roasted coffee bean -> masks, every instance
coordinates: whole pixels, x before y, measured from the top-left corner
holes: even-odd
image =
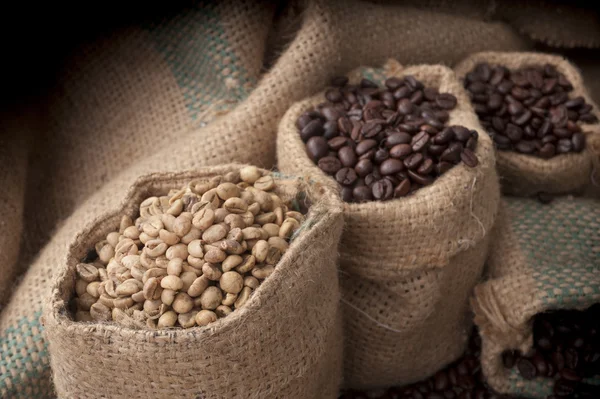
[[[306,148],[308,156],[315,162],[324,157],[328,155],[329,149],[326,141],[323,137],[317,136],[309,139],[306,144]]]
[[[572,146],[572,150],[575,152],[582,152],[585,146],[585,138],[584,134],[578,132],[578,133],[573,134],[571,138]]]
[[[335,80],[335,86],[326,90],[325,97],[327,101],[306,112],[299,117],[297,124],[301,137],[306,143],[307,154],[324,173],[332,176],[343,188],[341,194],[344,200],[350,202],[360,202],[372,200],[383,200],[409,195],[416,190],[431,183],[440,175],[464,158],[464,163],[472,167],[477,160],[473,152],[477,143],[477,133],[461,126],[444,127],[449,119],[448,111],[456,107],[457,99],[452,94],[439,92],[436,88],[427,88],[413,76],[386,79],[385,87],[379,89],[375,83],[364,78],[359,85],[349,85],[346,79],[339,78]],[[479,93],[486,104],[491,99],[490,109],[503,108],[504,104],[495,104],[503,98],[497,94],[491,97],[486,91]],[[466,145],[470,150],[461,156]]]
[[[394,188],[391,182],[386,179],[382,179],[375,183],[372,188],[372,193],[373,197],[377,200],[386,200],[392,198],[394,192]]]
[[[357,155],[362,155],[374,148],[378,145],[377,141],[372,139],[367,139],[362,141],[357,144],[355,150]]]
[[[321,158],[318,162],[318,167],[324,172],[330,175],[336,174],[342,167],[342,165],[338,158],[333,156],[328,156]]]
[[[576,122],[584,122],[589,119],[590,123],[597,123],[596,117],[590,113],[592,108],[582,96],[570,98],[568,92],[574,88],[564,75],[557,73],[549,75],[545,72],[546,66],[530,66],[517,70],[510,71],[503,67],[487,65],[494,71],[489,81],[478,79],[477,66],[465,76],[464,85],[470,95],[475,110],[484,126],[490,134],[499,150],[511,150],[546,158],[550,158],[558,154],[572,152],[581,152],[586,145],[579,135],[571,144],[566,142],[556,143],[562,139],[572,139],[573,133],[579,133],[581,129]],[[533,139],[543,139],[539,146]],[[523,144],[522,141],[529,141],[533,143]],[[550,142],[553,146],[546,146]]]
[[[356,180],[357,180],[358,176],[355,170],[351,168],[341,168],[343,169],[339,169],[335,175],[336,181],[342,185],[347,186],[353,185]]]
[[[516,364],[521,376],[527,380],[529,380],[533,379],[537,375],[537,371],[535,365],[529,359],[525,358],[522,358],[518,359]]]
[[[358,160],[357,155],[354,149],[353,150],[350,146],[346,146],[341,148],[338,152],[338,156],[341,163],[344,167],[354,167]]]
[[[460,155],[461,159],[466,166],[473,168],[477,166],[478,164],[478,159],[474,152],[467,148],[465,149],[464,149]]]
[[[450,110],[448,109],[452,109],[456,106],[457,102],[457,101],[456,97],[450,94],[445,93],[441,93],[436,96],[435,102],[440,108]]]
[[[355,165],[354,169],[358,175],[358,176],[362,177],[366,176],[372,172],[374,167],[372,161],[368,159],[362,159]]]
[[[382,175],[391,175],[399,172],[405,169],[404,164],[399,160],[391,158],[386,160],[380,165],[379,170]]]
[[[389,151],[383,148],[379,148],[375,153],[373,157],[373,161],[378,164],[380,164],[384,161],[390,157]]]

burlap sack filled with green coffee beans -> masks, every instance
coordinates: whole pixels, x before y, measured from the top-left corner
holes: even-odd
[[[482,339],[481,364],[486,380],[497,392],[537,398],[545,398],[552,393],[553,379],[538,377],[532,380],[524,380],[515,369],[504,369],[501,353],[507,350],[518,350],[527,355],[533,347],[533,317],[542,312],[559,309],[584,309],[600,301],[600,204],[597,200],[567,197],[557,199],[550,204],[543,204],[535,200],[507,197],[503,203],[497,225],[494,230],[491,250],[487,266],[487,281],[477,286],[472,301],[476,322]]]
[[[49,398],[52,394],[47,347],[39,320],[43,299],[50,295],[49,283],[54,269],[65,260],[67,245],[83,225],[118,205],[122,195],[139,177],[148,173],[174,171],[234,161],[252,163],[269,169],[274,165],[276,125],[291,104],[320,90],[332,77],[366,63],[382,63],[391,55],[410,63],[441,62],[453,64],[473,51],[494,50],[525,50],[529,44],[506,24],[412,8],[397,4],[376,4],[364,1],[312,0],[303,4],[298,33],[292,34],[271,68],[261,77],[266,39],[273,21],[274,9],[263,2],[251,1],[226,1],[205,3],[159,23],[130,28],[90,47],[68,67],[46,114],[50,117],[35,143],[44,143],[32,149],[25,193],[24,231],[21,258],[5,264],[28,271],[0,316],[0,396],[12,398]],[[390,25],[403,40],[389,35]],[[20,228],[22,221],[15,219],[14,228]]]
[[[147,196],[164,195],[171,189],[178,189],[193,180],[199,183],[240,170],[239,164],[204,168],[191,172],[153,174],[141,177],[130,189],[121,206],[104,213],[82,226],[71,242],[65,260],[57,267],[50,300],[45,309],[43,322],[48,340],[55,387],[59,397],[90,398],[176,397],[181,398],[286,398],[307,399],[336,398],[341,380],[342,360],[341,319],[338,315],[339,290],[337,276],[337,247],[342,228],[341,208],[322,204],[318,200],[334,194],[329,190],[305,184],[299,179],[275,176],[275,193],[285,202],[300,201],[308,206],[306,220],[292,238],[290,246],[277,264],[273,273],[255,290],[242,308],[207,326],[187,329],[134,329],[113,323],[75,322],[67,304],[74,294],[76,266],[94,245],[111,231],[117,231],[122,215],[137,217],[133,213]],[[103,366],[98,366],[98,359],[106,359]]]
[[[340,249],[340,278],[345,340],[345,386],[353,388],[370,388],[411,383],[429,376],[461,355],[467,342],[471,326],[468,299],[474,286],[480,279],[488,249],[490,231],[494,222],[500,197],[492,144],[490,138],[482,134],[475,151],[480,163],[473,169],[461,164],[455,166],[430,185],[419,189],[410,196],[383,202],[343,203],[345,226]],[[428,87],[456,96],[459,104],[451,111],[448,125],[459,125],[482,131],[464,91],[449,68],[438,65],[404,67],[391,59],[381,69],[359,68],[349,74],[351,84],[365,77],[382,84],[386,77],[411,75]],[[324,92],[292,105],[280,124],[277,146],[279,167],[282,172],[307,176],[314,180],[339,190],[337,183],[321,171],[308,156],[296,125],[299,116],[325,100]]]
[[[585,123],[581,121],[577,123],[589,142],[582,152],[576,153],[559,154],[551,158],[545,159],[527,154],[523,154],[513,151],[497,150],[498,166],[503,192],[510,195],[527,196],[543,193],[563,194],[568,193],[580,193],[593,183],[592,172],[595,159],[598,155],[591,144],[600,133],[600,125],[596,123]],[[471,55],[456,66],[455,71],[461,81],[480,63],[486,62],[493,66],[499,65],[514,70],[530,66],[542,66],[546,64],[550,64],[556,67],[557,71],[563,73],[573,86],[573,91],[569,92],[569,98],[583,97],[587,103],[593,106],[592,111],[595,115],[599,115],[597,106],[589,95],[579,71],[563,57],[538,53],[518,53],[484,52]]]

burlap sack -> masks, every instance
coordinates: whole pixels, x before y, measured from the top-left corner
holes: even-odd
[[[510,195],[525,196],[534,195],[540,192],[559,194],[582,192],[591,182],[592,163],[593,155],[589,145],[583,152],[562,154],[550,159],[546,159],[510,151],[497,151],[498,167],[503,192]],[[455,67],[455,72],[461,81],[479,62],[488,62],[494,65],[503,65],[511,69],[516,69],[532,65],[542,65],[548,63],[553,65],[568,78],[574,87],[573,91],[568,94],[572,97],[583,96],[587,102],[593,105],[593,111],[598,117],[598,108],[588,93],[580,74],[574,66],[560,56],[537,53],[520,53],[484,52],[470,56]],[[600,127],[599,123],[593,124],[579,123],[588,140],[590,135],[600,134]]]
[[[461,163],[442,176],[432,185],[418,190],[411,196],[380,203],[344,204],[345,227],[341,247],[341,270],[340,274],[345,327],[345,386],[355,388],[368,388],[410,383],[428,376],[461,355],[467,341],[471,324],[468,309],[468,298],[481,275],[488,245],[488,233],[494,223],[499,197],[499,189],[492,144],[488,136],[482,134],[476,152],[480,165],[472,170]],[[425,84],[456,96],[459,104],[450,114],[449,125],[457,124],[482,131],[464,91],[450,69],[442,66],[413,66],[405,69],[395,61],[388,61],[381,71],[363,67],[349,74],[351,82],[357,83],[363,76],[381,83],[385,77],[412,75]],[[293,105],[280,123],[277,145],[279,169],[285,173],[309,176],[314,180],[336,187],[336,183],[317,168],[308,157],[295,123],[299,115],[325,99],[322,93]]]
[[[65,262],[58,265],[50,299],[43,317],[49,348],[56,392],[60,398],[132,398],[137,397],[160,398],[290,398],[305,399],[336,398],[341,380],[342,361],[341,320],[338,316],[339,289],[336,270],[337,248],[342,228],[341,208],[325,207],[316,202],[310,207],[306,222],[277,266],[275,272],[255,292],[245,307],[206,327],[170,330],[135,330],[111,324],[78,323],[72,320],[67,307],[74,292],[75,266],[93,245],[106,234],[118,227],[122,214],[134,215],[136,207],[149,195],[163,195],[193,179],[203,180],[239,169],[238,164],[206,168],[192,172],[153,174],[141,177],[131,188],[120,207],[100,215],[93,221],[82,226],[70,244]],[[287,201],[305,193],[308,201],[314,201],[316,191],[299,180],[290,178],[275,178],[281,187],[275,191]],[[320,190],[319,195],[333,195],[326,190]]]
[[[600,300],[600,275],[597,270],[600,263],[600,203],[596,200],[565,197],[546,205],[530,199],[520,199],[507,197],[502,206],[499,221],[493,234],[493,243],[487,265],[489,280],[477,286],[472,303],[482,340],[481,364],[488,382],[497,392],[540,398],[544,398],[551,393],[553,380],[539,377],[531,381],[523,380],[515,370],[505,370],[502,361],[502,351],[515,349],[527,354],[533,345],[532,318],[540,312],[557,309],[584,309]]]
[[[0,135],[0,186],[2,190],[0,197],[0,207],[1,211],[0,222],[0,312],[12,288],[17,269],[17,262],[21,241],[21,235],[23,228],[23,215],[29,145],[27,132],[23,132],[19,136]],[[7,131],[5,126],[0,116],[0,131]]]
[[[236,161],[270,168],[274,164],[276,129],[281,117],[293,103],[317,92],[334,76],[366,63],[381,63],[390,56],[396,56],[407,62],[441,62],[453,64],[473,51],[489,49],[521,51],[530,45],[504,23],[488,23],[456,15],[446,15],[396,4],[377,5],[367,1],[310,0],[302,14],[301,27],[272,68],[260,78],[265,39],[272,22],[272,8],[257,0],[232,1],[206,2],[189,12],[166,19],[163,23],[136,30],[138,36],[122,32],[98,48],[87,50],[85,61],[75,62],[66,73],[52,109],[64,110],[51,114],[49,135],[41,135],[35,142],[44,144],[32,156],[25,209],[34,210],[26,214],[23,251],[19,263],[28,270],[10,302],[0,315],[0,396],[12,398],[47,398],[52,393],[46,344],[39,321],[42,299],[50,295],[49,283],[54,269],[65,262],[65,248],[83,225],[118,205],[122,194],[142,175],[154,172],[170,172]],[[201,128],[195,127],[213,119],[224,103],[230,112]],[[246,98],[247,91],[237,91],[248,82],[257,86]],[[147,41],[148,35],[161,39]],[[233,109],[237,100],[244,100]]]

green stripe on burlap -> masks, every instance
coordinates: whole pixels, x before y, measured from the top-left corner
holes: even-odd
[[[42,335],[42,327],[39,319],[42,312],[40,310],[33,313],[31,317],[25,317],[19,320],[16,326],[10,327],[0,335],[0,350],[2,354],[0,358],[0,398],[28,399],[33,398],[39,399],[54,398],[53,389],[50,382],[51,376],[47,349],[47,345]]]
[[[563,198],[546,205],[534,200],[510,199],[506,201],[513,218],[512,227],[518,238],[521,248],[527,256],[531,265],[535,265],[533,277],[537,285],[536,299],[542,303],[545,310],[564,309],[584,309],[600,301],[600,202],[591,200]],[[543,398],[552,393],[553,380],[545,378],[537,378],[531,381],[524,380],[515,369],[509,375],[512,393],[537,398]],[[588,381],[593,384],[600,384],[600,376]]]
[[[205,122],[205,115],[226,111],[230,109],[247,96],[257,80],[247,72],[227,39],[227,35],[217,10],[218,4],[210,2],[181,13],[174,19],[145,26],[153,38],[156,48],[169,65],[175,78],[183,93],[191,118],[199,123]]]

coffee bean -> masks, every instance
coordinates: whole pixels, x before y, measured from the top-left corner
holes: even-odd
[[[367,139],[358,143],[355,150],[357,155],[362,155],[377,146],[377,141],[372,139]]]
[[[484,126],[490,133],[498,149],[516,151],[546,158],[550,158],[561,153],[582,151],[586,142],[575,145],[564,142],[550,146],[544,145],[564,139],[571,139],[573,134],[582,130],[575,122],[581,120],[583,110],[590,113],[591,107],[582,96],[569,99],[568,92],[573,88],[565,76],[557,73],[553,76],[546,74],[544,66],[533,66],[511,71],[505,68],[495,66],[489,82],[473,77],[478,76],[476,67],[466,75],[464,85],[471,97],[475,110]],[[533,142],[533,150],[531,144],[520,144],[524,140]],[[537,138],[543,141],[538,144],[533,140]],[[578,136],[576,140],[580,140],[582,136]]]
[[[309,139],[306,144],[306,148],[308,156],[316,163],[320,158],[325,157],[328,153],[329,149],[326,140],[322,137],[316,136]]]
[[[341,168],[343,169],[339,169],[335,175],[336,181],[342,185],[347,186],[354,184],[358,177],[358,176],[354,169],[350,168]]]
[[[450,94],[446,93],[442,93],[437,95],[435,101],[435,102],[440,108],[445,109],[452,109],[456,106],[457,102],[457,101],[456,97]]]
[[[392,198],[394,191],[393,185],[390,181],[386,179],[382,179],[377,182],[373,185],[372,190],[373,197],[377,200],[386,200]]]
[[[566,139],[562,139],[558,140],[556,147],[556,152],[560,154],[561,153],[567,153],[571,151],[573,147],[572,141],[568,139],[564,138]]]
[[[403,159],[405,158],[412,153],[413,150],[410,144],[398,144],[390,149],[389,153],[390,157],[398,159]]]
[[[362,177],[366,176],[372,172],[374,167],[372,161],[368,159],[362,159],[355,165],[354,169],[358,175],[358,176]]]
[[[569,396],[575,392],[576,384],[575,382],[560,379],[554,383],[553,393],[559,397],[565,397]]]
[[[324,172],[330,175],[337,173],[342,167],[342,165],[338,158],[333,156],[328,156],[321,158],[318,162],[318,167]]]
[[[582,152],[585,146],[585,137],[583,133],[577,133],[573,134],[571,138],[572,146],[572,150],[575,152]]]
[[[389,151],[383,148],[379,148],[375,153],[373,157],[373,161],[378,164],[380,164],[384,161],[390,157]]]
[[[398,133],[394,133],[387,137],[385,141],[385,145],[387,148],[391,148],[399,144],[407,144],[411,142],[412,141],[412,137],[410,134],[402,132],[396,132]]]
[[[356,186],[353,190],[353,197],[356,202],[364,202],[369,201],[373,199],[371,188],[370,188],[366,186]]]
[[[478,159],[474,152],[467,148],[465,149],[464,149],[460,155],[460,157],[464,164],[469,167],[473,168],[477,166],[478,164]]]
[[[358,160],[357,156],[354,150],[349,146],[343,146],[338,152],[338,156],[341,163],[344,167],[354,167]]]
[[[519,358],[516,364],[521,376],[527,380],[532,380],[530,379],[536,378],[535,377],[537,373],[536,367],[534,365],[529,359],[525,358]]]
[[[327,89],[325,96],[327,101],[306,112],[299,117],[297,125],[309,156],[323,172],[333,176],[343,188],[341,194],[344,200],[359,202],[371,200],[384,200],[409,194],[422,187],[431,184],[435,178],[459,162],[465,145],[473,151],[477,143],[477,133],[461,126],[445,127],[449,117],[448,111],[456,106],[457,98],[448,93],[440,93],[436,88],[427,88],[413,76],[387,79],[384,89],[379,89],[375,83],[364,78],[359,85],[348,85],[347,80],[340,78],[335,80],[336,87]],[[465,163],[471,164],[477,160],[467,151]],[[491,108],[505,107],[493,103],[503,99],[497,95],[492,100]],[[490,99],[487,92],[481,92],[482,100],[486,102]],[[408,172],[407,165],[412,169]]]
[[[518,152],[526,154],[530,154],[534,152],[536,149],[534,144],[530,141],[520,141],[516,144],[515,148]]]
[[[409,170],[408,175],[412,181],[421,185],[424,186],[430,185],[433,181],[433,178],[419,174],[415,171]]]
[[[424,159],[423,155],[420,153],[415,153],[407,157],[404,161],[404,166],[408,169],[410,170],[417,169],[420,165]]]
[[[396,187],[394,191],[394,198],[399,198],[407,195],[410,191],[411,185],[410,181],[407,177],[406,179],[402,180]]]
[[[386,160],[380,165],[379,170],[382,175],[391,175],[399,172],[405,169],[405,167],[402,161],[395,159],[391,158]]]

